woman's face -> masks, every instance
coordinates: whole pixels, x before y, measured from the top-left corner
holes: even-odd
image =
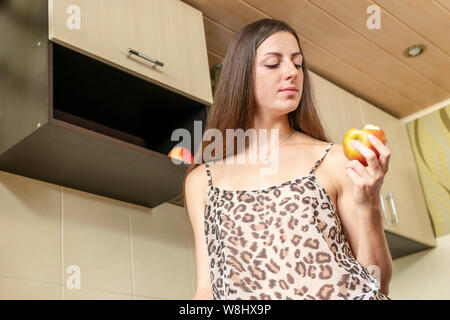
[[[257,108],[257,112],[261,112],[264,114],[270,113],[275,116],[279,116],[295,110],[299,104],[302,96],[303,80],[303,71],[301,67],[303,63],[303,58],[300,52],[299,47],[295,38],[291,33],[282,31],[274,33],[269,37],[257,48],[254,67],[254,91]],[[281,91],[289,87],[295,87],[298,91]]]

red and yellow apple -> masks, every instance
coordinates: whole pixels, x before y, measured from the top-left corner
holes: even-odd
[[[169,152],[168,156],[172,158],[180,160],[186,163],[192,163],[194,159],[192,154],[191,153],[187,148],[181,147],[175,147]]]
[[[384,144],[386,144],[386,137],[382,129],[376,125],[370,124],[366,124],[362,130],[359,130],[355,128],[348,130],[345,135],[343,142],[343,150],[346,157],[350,160],[357,160],[366,167],[368,165],[364,156],[356,149],[352,146],[351,141],[352,139],[357,140],[370,149],[376,154],[377,158],[379,158],[379,153],[369,140],[368,135],[371,134],[380,140]]]

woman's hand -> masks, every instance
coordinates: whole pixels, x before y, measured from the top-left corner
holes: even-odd
[[[357,206],[362,207],[370,207],[379,202],[379,195],[385,174],[387,173],[389,165],[389,161],[391,154],[387,146],[383,144],[380,140],[372,135],[369,135],[369,139],[373,146],[376,148],[380,155],[378,159],[373,151],[360,142],[355,140],[351,141],[353,147],[359,151],[365,158],[368,165],[366,168],[357,160],[352,160],[347,163],[346,168],[347,174],[353,182],[353,196]]]

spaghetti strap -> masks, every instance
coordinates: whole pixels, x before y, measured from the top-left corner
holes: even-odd
[[[309,175],[312,175],[314,171],[319,165],[330,149],[333,144],[331,141],[327,147],[324,152],[324,153],[320,159],[316,162],[309,173]]]
[[[211,186],[212,186],[212,179],[209,166],[209,163],[205,162],[205,165],[208,178],[208,185]]]

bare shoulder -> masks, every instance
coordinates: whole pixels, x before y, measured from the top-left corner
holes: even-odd
[[[201,199],[203,204],[206,196],[207,185],[208,187],[208,179],[206,171],[206,167],[204,163],[199,165],[188,174],[185,181],[185,187],[186,201],[188,205],[195,199]]]
[[[349,179],[346,173],[345,168],[349,160],[345,156],[343,150],[343,146],[340,144],[333,144],[329,151],[328,157],[330,157],[328,164],[328,169],[332,178],[333,183],[338,193],[340,193],[343,187],[348,181]]]
[[[333,159],[333,160],[341,162],[341,163],[346,160],[346,158],[343,152],[343,146],[340,144],[333,143],[333,144],[329,151],[330,155]]]
[[[190,172],[187,177],[186,180],[188,179],[197,181],[198,180],[203,180],[207,182],[206,166],[205,163],[203,163],[199,165]]]

